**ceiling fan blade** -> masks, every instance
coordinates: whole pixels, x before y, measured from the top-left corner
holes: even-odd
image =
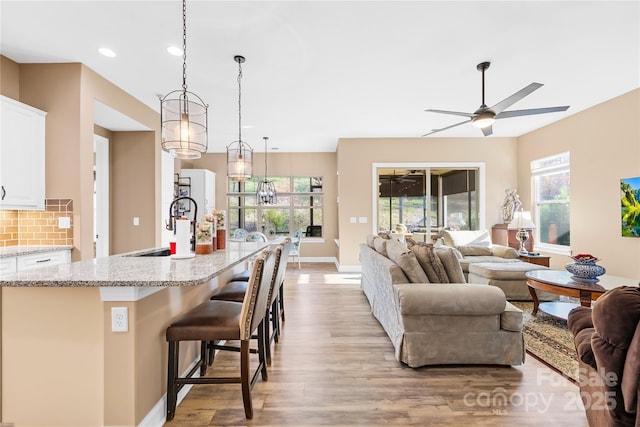
[[[508,118],[513,117],[532,115],[556,112],[566,111],[570,106],[560,106],[558,107],[553,107],[530,109],[520,110],[504,111],[496,115],[496,119]]]
[[[492,109],[497,115],[510,106],[536,90],[543,86],[543,84],[537,83],[532,83],[519,91],[508,97],[491,107],[491,111]]]
[[[483,132],[484,136],[488,136],[492,135],[492,126],[488,126],[484,128],[481,128],[482,132]]]
[[[422,135],[422,137],[430,135],[434,133],[446,130],[463,124],[471,122],[471,119],[461,122],[457,123],[444,128],[436,129],[434,129],[430,132],[426,134]]]
[[[472,118],[473,114],[472,113],[460,112],[443,110],[431,109],[427,109],[426,112],[432,112],[445,114],[456,115]]]

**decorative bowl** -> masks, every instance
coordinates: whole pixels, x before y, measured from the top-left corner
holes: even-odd
[[[581,281],[598,282],[598,276],[604,275],[606,271],[604,267],[596,264],[596,262],[600,259],[591,256],[582,258],[572,257],[574,262],[566,264],[565,269],[572,274],[572,278],[577,281]]]

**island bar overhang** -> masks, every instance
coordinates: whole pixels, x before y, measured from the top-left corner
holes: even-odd
[[[133,257],[128,254],[90,260],[6,276],[1,279],[2,292],[2,422],[12,422],[18,425],[70,425],[97,426],[150,424],[163,425],[166,387],[167,346],[165,338],[166,327],[178,316],[208,298],[216,288],[226,283],[232,275],[246,268],[246,261],[268,245],[264,243],[229,242],[226,250],[198,256],[190,260],[173,260],[166,257]],[[128,307],[129,332],[111,332],[111,307]],[[181,346],[182,371],[198,357],[197,342]]]

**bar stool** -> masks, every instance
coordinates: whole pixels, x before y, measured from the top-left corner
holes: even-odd
[[[264,333],[267,340],[266,353],[267,365],[271,366],[271,349],[270,345],[272,341],[278,342],[278,338],[280,334],[279,296],[279,292],[282,286],[287,265],[288,254],[291,247],[292,242],[290,238],[286,238],[282,243],[278,244],[274,252],[275,259],[273,275],[273,279],[270,286],[268,307],[265,314]],[[210,299],[217,300],[240,302],[243,298],[247,288],[247,281],[237,280],[228,283],[217,291]]]
[[[253,417],[251,390],[260,373],[263,380],[268,380],[265,358],[264,318],[267,306],[275,259],[270,249],[265,249],[254,262],[250,279],[247,283],[247,291],[241,304],[228,301],[208,300],[192,309],[172,323],[167,329],[166,338],[169,344],[167,386],[167,406],[166,421],[174,419],[178,393],[185,384],[210,384],[241,383],[245,414],[248,419]],[[208,366],[207,343],[223,340],[240,340],[240,375],[236,377],[204,377]],[[200,359],[184,378],[179,376],[179,341],[201,341]],[[258,365],[251,374],[249,361],[250,349],[249,342],[254,332],[258,334]],[[199,368],[201,377],[191,378]]]

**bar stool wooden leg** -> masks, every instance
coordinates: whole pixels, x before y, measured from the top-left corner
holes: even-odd
[[[241,359],[240,363],[241,373],[241,378],[242,392],[246,419],[251,419],[253,416],[253,412],[251,394],[251,383],[249,367],[249,340],[241,340]]]
[[[168,368],[167,391],[167,413],[166,417],[167,421],[171,421],[174,418],[175,414],[177,399],[177,386],[176,379],[178,376],[178,364],[179,342],[171,341],[169,343],[168,358]]]
[[[280,286],[279,295],[280,312],[281,320],[285,321],[284,299],[284,280],[283,282]]]

